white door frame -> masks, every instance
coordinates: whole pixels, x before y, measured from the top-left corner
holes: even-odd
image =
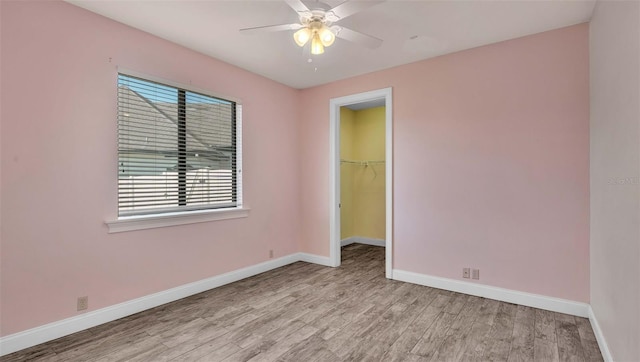
[[[339,266],[341,262],[341,253],[340,244],[341,240],[340,221],[340,107],[369,101],[385,99],[385,181],[386,219],[385,272],[386,278],[392,279],[393,231],[393,166],[393,142],[392,132],[393,128],[392,109],[392,87],[336,98],[330,99],[330,219],[330,255],[331,265],[335,267]]]

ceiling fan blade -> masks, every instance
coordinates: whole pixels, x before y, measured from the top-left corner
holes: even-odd
[[[276,25],[264,26],[248,28],[240,29],[240,33],[241,32],[245,34],[250,34],[268,32],[273,32],[291,30],[296,30],[301,28],[302,26],[301,24],[294,23],[290,24],[286,24]]]
[[[349,16],[385,1],[386,0],[378,0],[356,1],[348,1],[348,0],[328,11],[331,12],[340,19],[343,19]]]
[[[299,0],[285,0],[286,3],[295,11],[299,13],[308,12],[310,11],[308,7],[303,3]]]
[[[337,32],[336,37],[355,43],[359,44],[371,49],[378,48],[382,44],[383,40],[352,30],[348,28],[340,27],[340,30]]]

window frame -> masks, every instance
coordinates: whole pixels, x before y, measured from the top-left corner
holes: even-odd
[[[220,95],[207,90],[199,89],[189,84],[185,84],[118,67],[116,73],[115,81],[116,85],[116,100],[118,96],[118,79],[119,75],[129,76],[171,87],[235,103],[235,127],[232,131],[232,135],[236,153],[236,170],[234,176],[236,183],[236,205],[229,207],[219,207],[191,209],[187,206],[182,210],[154,213],[152,208],[147,212],[135,215],[126,215],[120,216],[118,191],[116,199],[116,218],[112,218],[104,222],[109,227],[109,233],[153,228],[229,219],[247,217],[250,209],[244,206],[243,201],[242,150],[242,102],[238,98]],[[118,180],[119,169],[118,162],[116,162],[116,169],[114,173]],[[116,150],[116,155],[119,159],[119,150]],[[117,139],[120,132],[116,132]],[[118,138],[115,143],[118,145]],[[115,186],[118,188],[118,181]]]

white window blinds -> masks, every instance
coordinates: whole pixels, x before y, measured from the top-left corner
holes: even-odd
[[[237,124],[241,107],[234,102],[122,74],[118,74],[118,203],[119,216],[125,216],[220,208],[234,208],[239,206],[240,197],[238,157],[240,149]]]

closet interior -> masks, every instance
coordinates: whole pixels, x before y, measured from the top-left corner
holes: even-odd
[[[359,105],[340,107],[340,217],[341,245],[345,246],[354,243],[360,243],[381,246],[385,246],[385,110],[384,106],[360,109]]]

